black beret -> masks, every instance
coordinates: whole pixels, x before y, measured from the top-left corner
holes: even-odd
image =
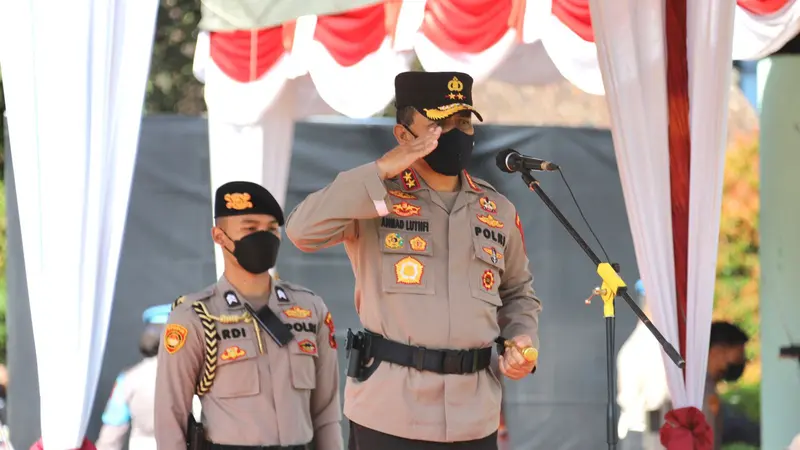
[[[434,121],[445,119],[461,111],[471,111],[481,122],[483,117],[473,108],[472,93],[473,78],[467,74],[458,72],[426,72],[412,71],[398,74],[395,79],[395,100],[397,108],[413,107],[421,114]]]
[[[278,222],[279,226],[284,226],[284,217],[282,209],[279,204],[269,191],[259,184],[243,181],[235,181],[224,184],[216,190],[215,201],[214,218],[254,214],[272,215]]]

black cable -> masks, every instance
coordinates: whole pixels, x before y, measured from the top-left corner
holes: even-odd
[[[607,262],[611,262],[610,258],[608,254],[597,236],[590,225],[583,212],[574,194],[561,169],[558,169],[558,173],[559,173],[572,198],[574,203],[578,210],[581,217],[591,233],[600,247],[605,256]]]

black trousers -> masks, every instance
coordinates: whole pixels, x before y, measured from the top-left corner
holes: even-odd
[[[468,450],[497,450],[497,431],[486,437],[475,440],[449,443],[433,442],[408,439],[387,434],[364,427],[350,420],[350,428],[348,450],[355,450]]]

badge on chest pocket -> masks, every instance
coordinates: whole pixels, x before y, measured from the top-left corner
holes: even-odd
[[[257,359],[259,355],[257,346],[251,338],[244,339],[221,339],[218,343],[218,352],[215,380],[210,392],[220,398],[231,398],[251,396],[259,394],[260,390],[259,370]],[[225,331],[230,329],[222,330],[220,334]]]

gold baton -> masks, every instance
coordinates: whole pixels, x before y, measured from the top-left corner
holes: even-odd
[[[538,358],[538,349],[531,347],[520,348],[514,341],[510,340],[506,340],[503,345],[507,348],[517,348],[521,353],[524,359],[529,362],[535,362]]]

